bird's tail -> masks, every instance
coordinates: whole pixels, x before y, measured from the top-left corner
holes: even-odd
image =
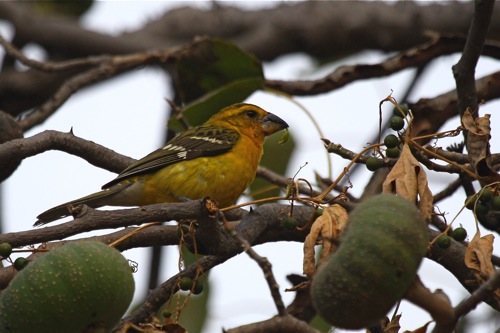
[[[75,207],[79,205],[86,205],[90,207],[95,208],[107,205],[113,205],[112,198],[116,193],[120,192],[123,188],[117,186],[109,189],[103,190],[62,204],[54,207],[44,212],[37,216],[38,220],[35,222],[34,226],[39,226],[59,219],[71,215],[70,206]]]

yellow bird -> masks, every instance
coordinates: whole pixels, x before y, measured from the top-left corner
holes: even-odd
[[[187,199],[197,200],[208,196],[218,201],[221,208],[234,204],[239,197],[255,178],[256,171],[262,155],[265,137],[288,127],[287,123],[277,116],[251,104],[239,103],[225,108],[214,115],[203,124],[192,128],[173,138],[163,147],[151,153],[127,167],[113,180],[102,187],[102,191],[56,206],[40,214],[35,226],[44,224],[70,215],[69,206],[75,206],[84,204],[94,208],[104,206],[139,206],[157,203],[178,202]]]

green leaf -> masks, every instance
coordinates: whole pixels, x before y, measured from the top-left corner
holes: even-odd
[[[237,46],[230,42],[217,39],[207,39],[192,45],[178,60],[176,66],[179,91],[183,103],[189,103],[201,97],[207,93],[226,85],[234,81],[251,78],[264,78],[262,66],[259,60],[251,54],[243,51]]]
[[[205,39],[192,45],[179,56],[175,65],[175,73],[177,93],[185,107],[183,110],[182,115],[189,125],[194,126],[201,124],[221,109],[229,105],[243,101],[263,86],[264,78],[262,66],[259,60],[251,54],[244,51],[231,42],[215,39]],[[172,129],[178,131],[186,130],[183,125],[178,119],[171,119],[167,125]]]
[[[232,104],[240,102],[244,100],[263,85],[263,79],[259,77],[248,78],[235,80],[212,91],[202,96],[186,106],[183,110],[182,115],[185,120],[192,126],[200,125],[210,118],[214,114],[221,110],[223,108]],[[168,123],[168,127],[176,131],[182,131],[186,129],[181,122],[175,118],[171,118]]]

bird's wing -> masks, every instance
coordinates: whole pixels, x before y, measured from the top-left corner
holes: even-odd
[[[132,164],[124,170],[113,180],[102,187],[104,189],[108,188],[118,183],[127,178],[155,171],[168,166],[182,161],[194,159],[200,157],[215,156],[229,151],[236,143],[240,136],[236,131],[229,129],[205,125],[184,132],[170,140],[165,146],[151,153]]]

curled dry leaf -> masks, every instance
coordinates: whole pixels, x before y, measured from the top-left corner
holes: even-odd
[[[481,237],[479,231],[477,231],[474,237],[467,247],[465,255],[465,263],[468,268],[472,269],[477,280],[481,283],[485,282],[488,278],[494,274],[495,270],[491,261],[491,258],[493,250],[493,244],[494,236],[491,234]],[[497,291],[497,297],[500,296],[500,291]]]
[[[467,150],[476,174],[482,186],[500,180],[500,176],[493,170],[491,160],[490,144],[489,142],[491,138],[490,115],[486,114],[482,117],[474,118],[469,109],[464,112],[462,119],[462,124],[468,132],[467,139]]]
[[[346,224],[348,219],[348,213],[343,207],[337,204],[335,204],[324,209],[323,214],[317,218],[311,228],[311,230],[304,242],[304,249],[303,272],[310,278],[314,274],[316,266],[315,259],[315,246],[320,237],[323,248],[319,261],[321,263],[329,254],[335,250],[335,246],[333,242],[340,235]]]
[[[395,315],[392,319],[387,325],[388,326],[384,327],[384,333],[398,333],[401,327],[399,322],[400,322],[401,315],[399,314],[397,315]]]
[[[409,147],[406,143],[403,147],[400,157],[386,178],[383,184],[383,193],[394,193],[402,197],[411,202],[416,203],[418,194],[419,200],[418,205],[422,215],[426,221],[430,221],[431,215],[433,211],[433,195],[429,188],[426,174],[424,170],[411,152]]]

